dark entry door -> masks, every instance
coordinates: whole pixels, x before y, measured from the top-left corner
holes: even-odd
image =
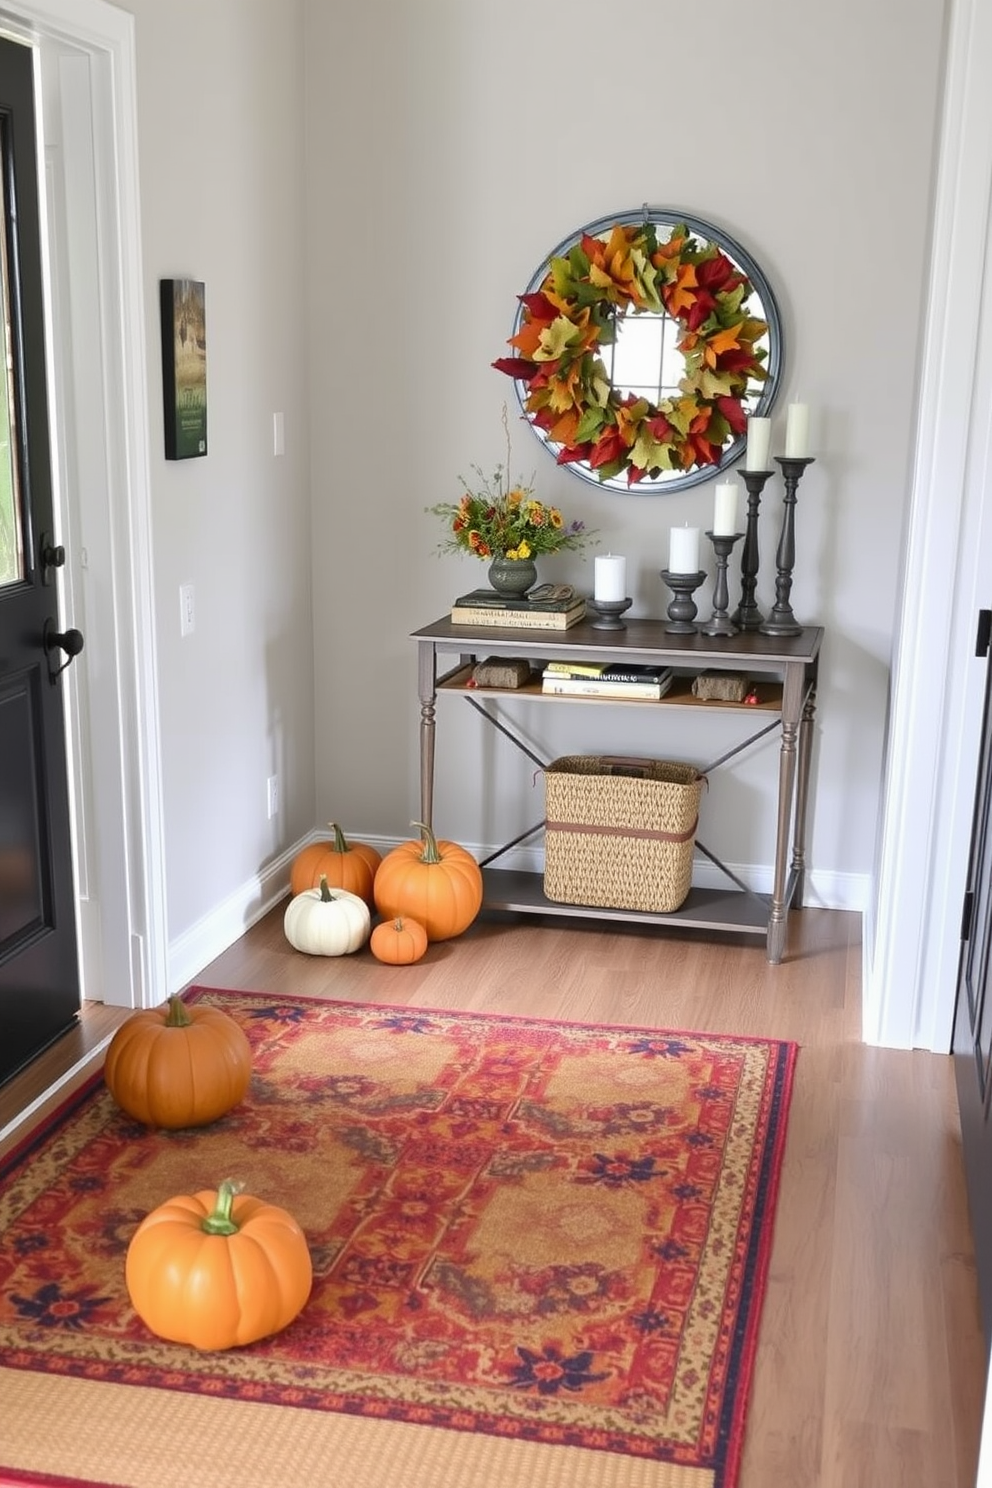
[[[963,918],[953,1048],[970,1212],[975,1246],[983,1321],[987,1349],[992,1341],[992,899],[992,669],[987,665],[983,723]],[[989,658],[992,611],[981,611],[977,650]]]
[[[0,366],[0,1082],[74,1023],[80,1004],[62,688],[55,673],[82,642],[76,633],[59,634],[55,571],[62,556],[53,542],[53,504],[48,422],[32,56],[30,48],[0,39],[0,320],[6,351]]]

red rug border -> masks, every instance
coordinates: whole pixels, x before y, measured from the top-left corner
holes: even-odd
[[[718,1446],[712,1466],[719,1482],[731,1486],[737,1483],[761,1319],[767,1289],[796,1065],[801,1044],[774,1036],[628,1023],[608,1023],[520,1014],[387,1003],[319,996],[301,992],[278,992],[222,987],[195,981],[178,994],[191,1003],[211,994],[270,1004],[283,999],[316,1005],[326,1003],[357,1012],[464,1019],[479,1023],[511,1023],[552,1030],[573,1028],[590,1032],[637,1033],[693,1039],[727,1039],[738,1043],[771,1046],[778,1050],[769,1120],[775,1139],[765,1147],[758,1183],[760,1202],[751,1223],[759,1239],[747,1264],[744,1286],[749,1296],[748,1306],[739,1312],[737,1335],[732,1346],[733,1363],[729,1373],[739,1382],[725,1392],[725,1418],[719,1433],[726,1445],[722,1454]],[[31,1129],[0,1161],[0,1181],[5,1180],[53,1130],[103,1082],[102,1064]],[[0,1488],[90,1488],[121,1488],[111,1483],[23,1472],[0,1466]],[[366,1416],[362,1408],[352,1411],[345,1407],[343,1413]],[[772,1225],[762,1222],[770,1210]],[[530,1439],[525,1432],[515,1439]]]
[[[709,1038],[725,1039],[748,1044],[772,1044],[798,1052],[801,1046],[797,1042],[772,1035],[727,1033],[716,1029],[693,1029],[662,1025],[592,1022],[574,1019],[538,1017],[534,1015],[448,1008],[432,1005],[394,1004],[314,995],[306,993],[290,992],[280,994],[249,989],[228,988],[201,983],[192,983],[180,993],[184,1000],[196,1001],[198,996],[211,993],[272,1001],[280,996],[316,1003],[330,1003],[340,1007],[386,1013],[464,1018],[484,1022],[506,1021],[553,1029],[565,1028],[619,1033],[634,1032],[702,1039]]]

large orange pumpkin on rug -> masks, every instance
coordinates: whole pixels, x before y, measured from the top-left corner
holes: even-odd
[[[295,858],[291,866],[291,894],[295,896],[309,889],[319,887],[321,878],[326,877],[329,886],[355,894],[362,898],[371,909],[374,905],[373,888],[375,875],[382,860],[380,852],[368,844],[348,841],[339,825],[333,821],[330,826],[334,834],[333,842],[324,841],[304,848]]]
[[[423,925],[429,941],[443,940],[459,935],[474,921],[481,907],[483,894],[482,874],[477,862],[468,851],[453,842],[437,838],[429,826],[419,822],[412,822],[421,832],[421,840],[402,843],[385,855],[376,876],[374,888],[376,908],[385,919],[410,917]]]
[[[245,1097],[250,1080],[252,1064],[250,1043],[239,1024],[220,1008],[188,1006],[176,995],[159,1007],[136,1012],[117,1030],[109,1046],[104,1065],[104,1081],[118,1104],[126,1113],[147,1126],[174,1129],[203,1126],[218,1119]]]
[[[126,1256],[125,1279],[133,1307],[148,1328],[163,1339],[208,1351],[242,1346],[277,1333],[294,1321],[309,1297],[312,1284],[312,1264],[306,1240],[296,1220],[286,1210],[253,1196],[237,1193],[237,1186],[227,1179],[216,1192],[208,1190],[172,1198],[145,1217],[132,1238]]]

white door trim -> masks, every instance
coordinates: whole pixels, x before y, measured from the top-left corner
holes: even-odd
[[[992,432],[992,375],[988,355],[992,338],[992,240],[989,217],[992,190],[992,8],[983,0],[955,0],[951,13],[933,237],[931,283],[919,401],[917,449],[905,548],[890,710],[888,761],[881,802],[876,894],[865,933],[864,1036],[869,1043],[947,1051],[951,1040],[962,909],[979,738],[985,667],[973,655],[977,609],[992,604],[989,443]]]
[[[92,385],[97,382],[102,425],[85,427],[89,451],[73,447],[56,475],[63,528],[73,512],[99,511],[107,540],[99,605],[87,608],[86,659],[94,695],[85,730],[74,734],[93,782],[92,801],[74,800],[77,835],[93,845],[86,892],[95,895],[103,953],[98,986],[84,980],[84,995],[126,1006],[152,1006],[167,997],[168,955],[153,588],[144,287],[141,261],[134,17],[103,0],[0,0],[0,27],[33,43],[40,53],[70,49],[88,63],[88,86],[72,89],[67,108],[88,108],[91,230],[95,239],[90,275],[81,292],[93,296],[97,340],[67,357],[68,342],[52,343],[50,377],[57,423],[60,389],[66,406],[93,408]],[[48,285],[68,285],[86,256],[70,258],[54,224],[50,224]],[[53,452],[65,454],[72,418],[53,431]],[[59,308],[66,330],[72,324],[69,306]]]

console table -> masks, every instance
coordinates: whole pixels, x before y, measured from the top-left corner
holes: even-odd
[[[420,703],[420,820],[432,826],[434,783],[436,704],[438,693],[458,693],[542,769],[547,766],[486,703],[493,698],[539,704],[654,709],[660,724],[669,708],[730,709],[752,715],[752,733],[709,768],[715,768],[768,732],[780,730],[775,864],[771,897],[754,893],[697,839],[695,846],[732,881],[729,889],[692,888],[686,902],[671,914],[559,904],[544,897],[542,875],[488,866],[542,826],[543,822],[498,849],[482,862],[485,907],[516,912],[676,925],[765,936],[768,961],[778,965],[784,953],[788,909],[802,905],[806,864],[805,841],[817,665],[823,630],[809,626],[795,636],[766,636],[753,631],[729,637],[670,634],[661,620],[629,618],[623,630],[596,629],[588,619],[566,630],[464,626],[443,618],[412,633],[418,645],[418,688]],[[566,697],[541,692],[540,676],[516,690],[468,687],[474,662],[489,655],[524,657],[532,661],[624,662],[668,666],[675,671],[675,684],[661,700]],[[708,668],[745,674],[757,686],[758,702],[751,705],[697,700],[691,692],[692,677]],[[455,662],[439,666],[439,657],[455,655]]]

